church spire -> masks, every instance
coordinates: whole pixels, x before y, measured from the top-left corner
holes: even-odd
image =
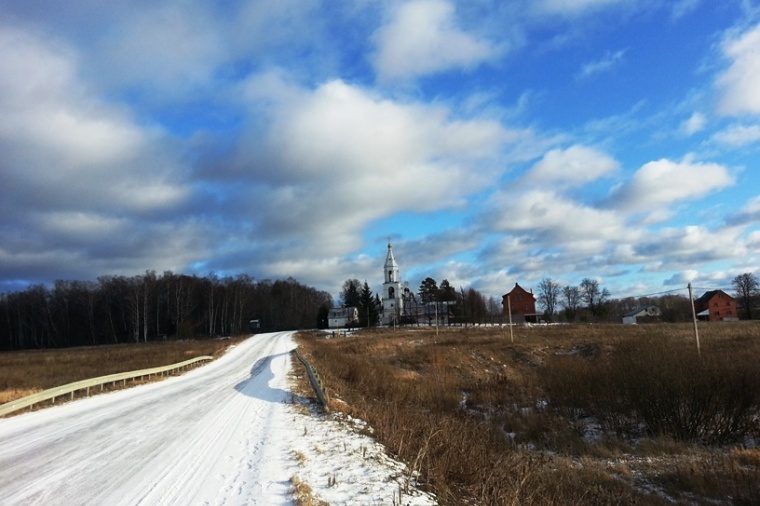
[[[396,323],[403,312],[403,307],[402,290],[399,273],[399,267],[394,257],[390,240],[387,246],[388,250],[384,266],[384,280],[382,296],[383,312],[383,323],[387,325]]]
[[[388,248],[388,252],[386,258],[385,264],[386,270],[389,268],[394,269],[392,268],[398,269],[398,264],[397,264],[393,255],[391,243],[389,241],[387,248]]]

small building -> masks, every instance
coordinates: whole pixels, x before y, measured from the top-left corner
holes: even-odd
[[[532,292],[524,289],[516,282],[515,287],[508,293],[503,295],[502,299],[503,311],[503,315],[509,315],[511,306],[511,313],[513,321],[524,322],[530,322],[537,323],[541,315],[536,310],[536,299]]]
[[[700,297],[694,301],[694,308],[697,314],[698,319],[705,321],[733,321],[738,320],[738,316],[735,299],[722,290],[712,290],[705,293]]]
[[[659,320],[661,315],[661,311],[659,307],[651,303],[650,305],[642,306],[635,309],[623,316],[623,324],[634,324],[655,321]]]
[[[345,307],[341,308],[333,308],[328,311],[328,328],[343,328],[358,324],[358,309],[355,307]]]

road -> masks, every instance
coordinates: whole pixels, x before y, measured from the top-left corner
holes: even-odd
[[[290,365],[289,353],[295,346],[291,333],[275,333],[255,336],[238,345],[218,360],[180,376],[136,388],[100,395],[51,408],[0,420],[0,504],[62,504],[130,504],[288,504],[289,476],[282,459],[286,451],[278,434],[291,419],[287,407],[287,375]]]

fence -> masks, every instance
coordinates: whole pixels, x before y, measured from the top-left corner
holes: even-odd
[[[125,385],[128,379],[143,378],[165,373],[186,368],[199,362],[213,360],[213,356],[201,356],[175,364],[134,371],[120,373],[78,381],[49,389],[0,405],[0,417],[50,399],[54,403],[56,398],[68,394],[72,400],[76,391],[85,390],[88,397],[91,388],[99,386],[102,392],[103,386],[110,383],[115,384],[120,381]]]

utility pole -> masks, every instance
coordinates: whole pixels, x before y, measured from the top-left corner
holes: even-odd
[[[438,336],[438,301],[434,301],[435,306],[435,310],[436,328],[436,336]]]
[[[694,302],[691,283],[688,283],[689,298],[690,300],[692,311],[694,331],[698,355],[701,359],[700,341],[699,340],[698,327]]]
[[[508,307],[509,323],[510,333],[511,339],[511,343],[514,343],[513,329],[512,324],[512,315],[510,297],[511,296],[507,295],[507,303]]]

